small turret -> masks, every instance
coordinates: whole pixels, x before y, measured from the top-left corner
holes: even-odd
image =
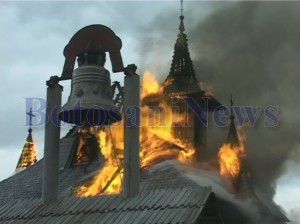
[[[36,155],[36,150],[35,145],[33,141],[32,134],[32,118],[36,116],[32,113],[32,108],[30,108],[30,111],[26,113],[29,117],[30,122],[30,126],[28,130],[28,135],[26,141],[24,145],[19,159],[17,164],[15,172],[18,172],[36,163],[37,160]]]

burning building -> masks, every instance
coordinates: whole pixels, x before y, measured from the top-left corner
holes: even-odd
[[[114,114],[114,124],[90,126],[75,126],[60,140],[57,161],[49,161],[58,163],[57,182],[50,183],[53,189],[48,186],[47,191],[58,195],[52,201],[44,200],[45,195],[44,188],[46,176],[42,172],[48,165],[45,160],[49,159],[49,155],[20,172],[0,183],[0,223],[147,223],[238,223],[287,223],[287,219],[273,201],[264,197],[253,183],[250,170],[247,166],[246,151],[243,147],[243,140],[239,134],[234,123],[234,115],[231,110],[231,122],[227,140],[213,160],[213,169],[208,169],[203,166],[209,162],[205,155],[206,143],[205,111],[209,112],[218,109],[224,109],[212,95],[202,90],[196,75],[189,52],[184,26],[184,18],[181,14],[178,38],[175,43],[173,59],[169,75],[161,85],[150,74],[144,75],[141,99],[141,130],[132,137],[137,137],[140,133],[139,159],[141,166],[136,168],[129,163],[130,172],[126,173],[126,162],[139,162],[127,159],[134,154],[125,153],[124,136],[126,132],[126,119],[121,120]],[[105,82],[111,82],[104,67],[105,55],[93,50],[98,46],[91,36],[99,31],[112,33],[100,24],[83,28],[83,32],[91,30],[85,51],[71,58],[78,61],[78,68],[73,71],[72,95],[67,104],[67,108],[72,102],[73,97],[87,97],[83,94],[103,94],[110,96],[110,89],[100,90],[90,82],[91,88],[82,89],[78,88],[78,82],[83,80],[82,73],[96,74],[98,72],[106,75]],[[114,82],[113,91],[118,89],[119,93],[114,94],[116,106],[122,108],[127,89]],[[135,189],[135,195],[124,195],[124,182],[129,180]],[[65,69],[69,75],[72,62],[66,59]],[[64,53],[73,54],[71,46],[75,42],[70,42]],[[63,119],[68,119],[75,123],[76,118],[63,113]],[[75,41],[82,33],[78,32],[71,40]],[[112,36],[115,42],[122,46],[116,36]],[[188,99],[192,101],[188,109],[186,103]],[[55,170],[46,175],[56,175]],[[110,102],[112,97],[106,98]]]
[[[32,134],[32,117],[34,117],[31,107],[30,110],[27,114],[29,116],[30,126],[28,130],[28,135],[26,141],[24,145],[19,159],[17,164],[15,172],[18,172],[25,169],[30,166],[36,163],[37,162],[36,155],[36,150],[35,145],[33,141]]]

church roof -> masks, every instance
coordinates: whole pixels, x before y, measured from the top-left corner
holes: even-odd
[[[95,197],[79,198],[73,196],[74,187],[96,175],[99,168],[98,164],[92,164],[84,169],[79,166],[66,166],[74,142],[73,130],[60,140],[59,173],[59,197],[58,201],[46,206],[41,203],[42,187],[42,160],[22,171],[0,182],[0,224],[9,223],[76,223],[76,220],[81,223],[89,223],[93,221],[99,223],[104,219],[103,223],[132,223],[132,220],[143,220],[136,223],[171,223],[192,223],[201,216],[210,219],[212,208],[204,209],[207,205],[219,207],[223,212],[222,217],[232,223],[232,216],[236,220],[243,220],[243,223],[247,223],[245,216],[241,210],[232,204],[233,208],[228,211],[225,209],[230,205],[226,201],[218,199],[218,205],[210,201],[209,197],[214,197],[214,189],[200,185],[189,178],[184,173],[184,169],[178,167],[176,161],[170,160],[163,161],[141,170],[140,193],[138,196],[131,199],[125,199],[122,194],[114,195],[100,195]],[[267,206],[260,206],[261,210],[268,214],[280,214],[270,202]]]
[[[0,182],[0,201],[6,201],[12,199],[20,199],[39,198],[41,197],[42,183],[42,175],[43,159],[38,161],[38,162],[24,170],[19,172],[12,176]],[[61,191],[65,190],[69,186],[77,179],[75,170],[71,169],[60,170],[59,179],[60,183],[59,187]],[[59,160],[60,167],[63,167],[66,162],[66,158],[68,158],[68,152],[71,148],[72,142],[73,141],[72,137],[68,137],[61,140],[60,145],[60,162]]]
[[[42,170],[43,160],[39,161],[25,170],[18,173],[1,182],[0,183],[0,224],[37,223],[115,223],[198,223],[218,223],[245,224],[250,223],[249,218],[236,204],[228,200],[215,197],[215,189],[197,183],[186,176],[183,170],[178,169],[174,161],[161,161],[148,167],[141,169],[140,192],[136,197],[126,198],[121,194],[109,195],[101,195],[80,198],[72,196],[74,188],[95,176],[101,167],[98,160],[93,162],[87,166],[68,166],[74,143],[73,128],[60,142],[58,190],[59,195],[58,200],[48,205],[44,205],[41,200],[42,192]],[[179,33],[174,48],[174,54],[169,75],[163,85],[165,94],[182,92],[195,94],[199,97],[206,93],[199,88],[189,51],[183,22],[184,18],[181,14],[180,19]],[[272,216],[281,212],[273,206],[264,206],[261,204],[259,209]],[[228,136],[228,142],[231,134],[237,135],[234,122]],[[280,216],[278,224],[286,221],[284,216]],[[217,100],[213,107],[217,107]],[[270,200],[268,204],[275,204]]]
[[[84,223],[133,223],[134,219],[138,223],[183,223],[195,223],[212,192],[210,187],[201,187],[181,173],[172,161],[164,161],[152,166],[141,170],[141,181],[140,186],[141,192],[137,197],[126,199],[122,194],[112,195],[99,195],[94,197],[80,198],[72,196],[73,189],[80,183],[96,175],[100,167],[96,164],[91,164],[86,170],[79,166],[66,167],[65,164],[67,163],[74,139],[73,133],[70,133],[60,141],[59,171],[59,200],[49,205],[43,205],[41,200],[42,190],[42,168],[43,160],[1,182],[0,183],[0,224],[9,223]]]
[[[43,158],[37,162],[37,163],[18,173],[0,182],[0,203],[14,199],[27,199],[40,198],[42,194],[42,174]],[[98,173],[100,166],[97,161],[86,167],[78,166],[72,166],[70,167],[66,166],[70,154],[72,150],[72,146],[74,143],[74,136],[70,132],[65,138],[61,139],[60,144],[59,167],[60,167],[59,176],[59,197],[68,197],[72,196],[74,188],[81,183],[94,177]],[[141,169],[141,191],[168,188],[176,189],[174,188],[192,187],[199,186],[180,173],[171,162],[166,161],[145,169]]]
[[[92,177],[97,173],[99,166],[92,164],[89,168],[84,170],[80,166],[65,167],[73,142],[73,136],[70,134],[61,140],[60,145],[59,197],[58,201],[46,206],[41,203],[42,185],[42,166],[43,160],[1,182],[0,183],[0,224],[9,223],[51,223],[76,223],[76,220],[81,223],[90,223],[94,221],[100,224],[103,219],[103,223],[132,223],[133,217],[143,221],[138,223],[157,223],[158,219],[162,223],[193,223],[203,213],[204,217],[207,211],[203,210],[203,206],[210,204],[209,199],[215,190],[208,187],[202,186],[190,179],[184,174],[184,170],[177,167],[175,161],[166,160],[141,170],[140,195],[131,199],[125,199],[122,194],[114,195],[101,195],[93,197],[79,198],[72,196],[73,189],[80,183]],[[223,212],[223,219],[231,221],[224,223],[232,223],[232,217],[240,217],[234,220],[247,220],[241,210],[233,204],[223,200],[217,199],[218,206]],[[265,214],[271,216],[276,215],[280,221],[285,219],[273,202],[269,201],[266,207],[260,203],[260,209]],[[229,205],[234,207],[226,212]],[[125,222],[119,222],[119,219]]]
[[[125,198],[121,195],[101,195],[96,197],[78,198],[70,197],[72,198],[62,199],[48,206],[44,206],[39,199],[21,200],[12,200],[0,207],[0,224],[9,223],[50,223],[99,223],[103,223],[107,224],[112,223],[131,223],[129,224],[138,223],[195,223],[211,193],[211,189],[207,187],[199,187],[197,188],[189,188],[168,190],[164,189],[160,190],[146,191],[133,198]]]

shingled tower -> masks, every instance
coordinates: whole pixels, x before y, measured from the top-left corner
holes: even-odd
[[[190,55],[189,48],[188,50],[187,35],[183,32],[185,31],[184,24],[183,19],[184,21],[184,17],[182,14],[182,9],[181,12],[179,29],[180,33],[178,34],[176,42],[174,48],[174,53],[169,74],[163,84],[163,90],[165,94],[178,93],[183,93],[199,91],[200,89],[195,73],[192,61]]]
[[[188,99],[198,106],[195,107],[200,107],[202,111],[213,111],[222,105],[212,96],[201,89],[194,69],[188,46],[188,39],[185,33],[183,10],[181,0],[181,14],[179,18],[180,19],[179,30],[174,48],[174,53],[169,74],[162,84],[163,90],[163,94],[166,99],[179,97],[181,99]],[[206,113],[196,114],[192,111],[190,111],[186,120],[190,124],[181,126],[177,124],[173,127],[172,131],[175,138],[178,138],[191,145],[196,149],[195,157],[196,161],[200,161],[206,159]],[[175,105],[180,107],[180,111],[184,113],[186,112],[186,101],[180,105],[179,103]],[[208,100],[208,104],[206,104],[206,100]]]
[[[33,116],[32,109],[31,107],[30,110],[27,114],[29,117],[30,123],[30,127],[28,130],[28,135],[26,141],[24,145],[19,159],[16,168],[16,172],[20,171],[36,163],[37,159],[36,158],[36,152],[35,145],[33,141],[32,134],[32,127],[31,129],[32,123],[32,117],[36,116],[34,114]]]
[[[238,175],[234,181],[233,185],[236,191],[236,195],[240,198],[248,198],[252,196],[253,196],[252,181],[251,173],[247,163],[246,153],[243,151],[239,154],[240,164],[240,171]],[[241,147],[241,144],[234,121],[235,117],[233,111],[233,104],[232,95],[230,101],[231,106],[230,111],[231,111],[230,116],[230,126],[228,135],[227,140],[227,144],[230,144],[232,148],[235,147]]]

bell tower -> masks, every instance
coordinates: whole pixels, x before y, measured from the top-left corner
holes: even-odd
[[[61,77],[53,76],[46,82],[47,88],[47,101],[46,114],[49,116],[54,114],[52,121],[46,123],[45,129],[43,171],[42,194],[42,200],[44,204],[49,204],[57,200],[58,194],[59,156],[60,121],[73,124],[82,130],[77,149],[68,160],[70,165],[83,164],[88,164],[93,161],[97,160],[97,152],[91,149],[95,140],[90,133],[83,130],[90,127],[109,125],[122,119],[119,108],[114,104],[110,76],[109,72],[103,67],[105,63],[105,53],[108,52],[111,60],[113,73],[122,72],[125,74],[124,83],[124,96],[123,105],[124,111],[134,108],[139,109],[140,102],[139,95],[139,84],[140,80],[136,72],[137,68],[133,63],[124,68],[120,51],[122,46],[121,39],[108,27],[98,24],[94,24],[83,28],[74,35],[64,49],[65,61]],[[139,164],[139,117],[137,116],[134,123],[130,124],[124,123],[124,170],[123,193],[125,197],[132,197],[139,193],[139,181],[140,177]],[[63,87],[58,83],[61,81],[71,79],[71,92],[67,103],[61,108],[62,91]],[[127,120],[130,115],[124,113],[124,120]],[[76,58],[78,62],[78,68],[74,69]]]

